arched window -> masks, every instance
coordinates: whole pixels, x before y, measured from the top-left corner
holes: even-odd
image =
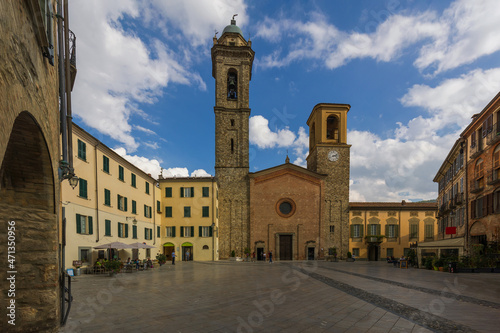
[[[237,73],[235,69],[231,69],[228,71],[227,80],[227,98],[229,99],[236,100],[238,95],[237,86],[238,86]]]
[[[329,115],[327,119],[327,139],[330,140],[334,140],[338,142],[339,140],[339,122],[337,117],[333,115]]]

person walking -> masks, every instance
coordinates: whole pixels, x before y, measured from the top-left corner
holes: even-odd
[[[269,253],[269,262],[272,263],[272,259],[273,255],[271,250]]]
[[[176,255],[174,250],[172,253],[172,265],[175,265],[175,261]]]
[[[266,261],[266,254],[264,251],[263,256],[263,260]]]
[[[190,260],[190,253],[188,249],[185,254],[185,260],[188,261]]]

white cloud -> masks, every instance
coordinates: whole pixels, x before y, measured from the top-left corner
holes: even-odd
[[[133,128],[136,130],[138,130],[150,135],[158,135],[153,130],[149,129],[143,127],[138,125],[134,125]]]
[[[140,145],[131,134],[130,118],[133,113],[144,116],[144,112],[137,107],[138,103],[154,103],[169,83],[174,83],[190,85],[194,84],[204,91],[207,87],[198,73],[192,73],[183,64],[183,54],[176,54],[165,44],[156,39],[146,41],[141,40],[139,36],[125,29],[121,24],[121,19],[140,20],[146,7],[135,1],[73,1],[70,6],[71,26],[77,37],[77,63],[78,73],[73,94],[73,110],[75,115],[82,119],[85,124],[123,143],[129,151],[135,151]]]
[[[160,161],[156,159],[148,159],[148,158],[136,155],[128,155],[126,149],[122,147],[113,149],[116,153],[143,171],[147,174],[151,174],[152,178],[157,178],[161,171]]]
[[[476,1],[456,0],[439,16],[435,11],[427,11],[420,13],[389,14],[384,21],[380,23],[372,33],[362,33],[360,28],[353,31],[340,31],[332,24],[328,23],[326,17],[319,13],[311,13],[312,20],[304,22],[282,18],[265,18],[258,25],[258,32],[256,36],[274,42],[287,38],[291,40],[288,51],[277,50],[258,59],[258,65],[264,67],[283,67],[300,60],[311,59],[323,62],[326,67],[332,69],[342,66],[355,58],[370,58],[380,61],[388,62],[400,57],[406,48],[422,43],[418,56],[413,64],[421,71],[427,70],[434,74],[469,63],[483,56],[491,54],[500,50],[500,25],[500,2],[493,0],[480,0]]]
[[[210,177],[212,176],[205,171],[206,170],[201,169],[197,169],[191,173],[191,177]]]
[[[164,169],[163,172],[162,176],[166,178],[173,177],[189,177],[189,172],[187,168],[183,168],[177,167],[179,168],[172,168]]]
[[[277,130],[274,133],[269,127],[269,121],[262,116],[258,115],[250,118],[249,121],[250,143],[257,145],[260,148],[288,147],[292,145],[296,139],[296,135],[286,127],[286,128]]]

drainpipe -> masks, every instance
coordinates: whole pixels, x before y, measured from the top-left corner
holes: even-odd
[[[72,120],[71,97],[70,59],[69,44],[69,25],[68,4],[68,0],[64,0],[64,40],[65,66],[65,87],[67,103],[66,104],[66,108],[67,136],[68,157],[67,161],[69,165],[70,170],[73,170],[72,128]]]
[[[99,229],[99,207],[98,203],[99,201],[99,195],[98,174],[98,169],[97,164],[98,166],[97,157],[97,149],[100,143],[98,142],[96,146],[94,147],[95,153],[95,181],[96,201],[96,234],[97,238],[96,239],[96,243],[99,242],[100,238]]]
[[[467,140],[464,140],[465,144],[464,152],[465,176],[464,175],[465,181],[465,192],[466,212],[465,217],[466,221],[463,222],[467,222],[465,224],[466,228],[464,244],[465,249],[467,256],[469,253],[469,196],[468,167],[469,163],[468,162],[468,157]]]
[[[153,224],[154,222],[153,233],[154,237],[153,241],[153,245],[157,244],[156,243],[156,232],[157,234],[156,225],[156,217],[157,213],[156,212],[153,216]],[[154,182],[153,185],[153,208],[157,208],[155,207],[156,205],[155,194],[156,182]],[[154,211],[153,209],[152,211]]]

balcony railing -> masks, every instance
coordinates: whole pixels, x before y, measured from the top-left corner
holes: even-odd
[[[487,184],[489,185],[493,185],[499,183],[500,183],[500,169],[495,169],[490,171],[489,171],[487,175]]]
[[[500,122],[496,122],[498,123],[493,124],[492,130],[488,132],[486,138],[486,142],[488,145],[492,145],[499,141],[500,141]]]
[[[473,193],[477,193],[481,192],[484,188],[484,180],[482,177],[481,179],[473,180],[470,181],[470,192]]]
[[[448,203],[448,204],[451,210],[452,209],[456,207],[456,204],[454,200],[452,199],[450,199]]]
[[[76,37],[74,33],[70,30],[69,31],[69,54],[70,70],[71,90],[73,90],[73,88],[76,77],[77,70],[76,65]]]

